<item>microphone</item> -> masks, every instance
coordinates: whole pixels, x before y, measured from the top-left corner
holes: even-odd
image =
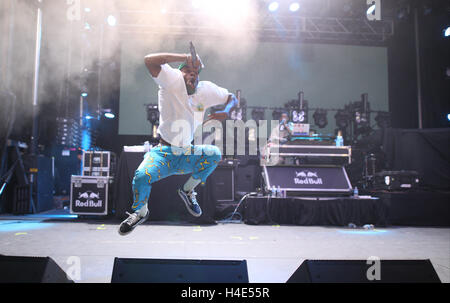
[[[197,56],[195,48],[191,40],[190,45],[190,51],[193,65],[195,66],[197,60]]]
[[[197,61],[197,54],[194,46],[191,40],[190,45],[190,52],[192,60],[193,67],[195,65]],[[204,67],[204,65],[202,61],[199,56],[199,58],[200,68],[203,69]]]

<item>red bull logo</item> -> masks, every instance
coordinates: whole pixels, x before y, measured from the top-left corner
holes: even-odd
[[[88,191],[84,192],[79,192],[78,195],[78,199],[75,200],[75,206],[78,207],[97,207],[101,208],[103,205],[103,200],[100,199],[100,195],[99,192],[95,193],[91,191]]]
[[[307,185],[308,184],[315,185],[313,184],[319,185],[323,184],[323,179],[318,176],[317,172],[309,171],[295,171],[294,183],[297,184]]]

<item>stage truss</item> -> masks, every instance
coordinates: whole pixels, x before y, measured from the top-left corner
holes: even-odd
[[[288,15],[281,15],[275,16],[269,13],[256,18],[246,21],[245,31],[249,39],[257,39],[261,41],[282,42],[289,42],[293,43],[300,42],[331,43],[366,45],[381,46],[386,45],[388,38],[394,35],[394,24],[392,20],[370,21],[364,16],[359,18],[323,17],[311,17]],[[120,10],[119,29],[122,34],[142,34],[176,36],[200,36],[212,38],[225,37],[224,25],[217,20],[199,12],[166,12],[162,22],[154,22],[162,19],[160,11],[126,10]]]

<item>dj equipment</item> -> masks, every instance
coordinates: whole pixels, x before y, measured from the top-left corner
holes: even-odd
[[[302,123],[294,123],[292,132],[294,136],[309,136],[310,124]]]
[[[248,278],[247,265],[245,260],[240,261],[224,260],[192,260],[180,259],[176,260],[164,259],[142,259],[120,258],[115,258],[111,282],[114,283],[248,283]]]
[[[373,182],[370,187],[374,189],[389,190],[403,190],[412,189],[418,187],[420,181],[418,172],[414,171],[382,171],[374,174],[372,180]]]
[[[266,190],[269,191],[274,187],[278,190],[278,187],[289,195],[308,195],[312,196],[317,195],[350,195],[352,191],[352,187],[344,167],[342,166],[263,166],[263,174]]]
[[[320,145],[303,145],[289,144],[278,145],[269,143],[266,152],[266,162],[270,164],[274,156],[279,157],[294,157],[308,159],[307,164],[327,164],[324,162],[329,162],[328,164],[351,164],[351,147],[347,146],[338,146],[328,145],[324,146]]]
[[[263,166],[263,174],[266,190],[271,191],[274,187],[281,190],[289,195],[349,195],[352,191],[352,186],[343,165],[351,163],[351,147],[346,146],[320,145],[301,145],[289,144],[277,145],[269,143],[266,149],[265,157],[262,162]],[[296,165],[289,164],[285,165],[281,159],[290,157],[295,158]]]
[[[318,136],[315,135],[311,136],[298,136],[294,134],[286,144],[291,145],[315,145],[332,146],[336,146],[334,138],[329,136],[322,136],[324,135]]]

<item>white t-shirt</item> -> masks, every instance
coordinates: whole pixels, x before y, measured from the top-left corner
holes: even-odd
[[[160,123],[157,131],[164,140],[175,146],[189,146],[193,138],[194,132],[197,127],[203,123],[204,115],[207,108],[220,104],[224,104],[227,101],[229,93],[227,89],[222,88],[211,82],[207,81],[199,81],[196,92],[192,95],[188,95],[184,79],[180,70],[173,68],[167,64],[161,65],[161,70],[158,76],[153,78],[155,82],[159,85],[158,100],[158,104],[160,115],[159,121]]]

